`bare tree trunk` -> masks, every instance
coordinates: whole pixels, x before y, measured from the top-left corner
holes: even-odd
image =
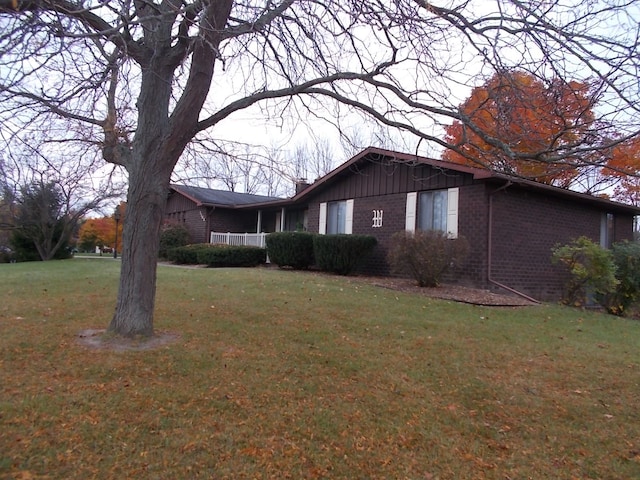
[[[116,334],[129,337],[137,335],[146,336],[153,335],[153,320],[156,286],[156,274],[160,232],[169,184],[169,175],[155,175],[149,170],[140,169],[130,173],[127,209],[123,233],[120,282],[115,312],[110,324],[108,330]]]

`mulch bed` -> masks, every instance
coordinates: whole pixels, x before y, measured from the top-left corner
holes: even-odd
[[[530,306],[537,305],[537,303],[515,295],[500,294],[481,289],[477,289],[473,288],[450,284],[446,284],[433,288],[428,288],[418,287],[414,281],[410,279],[379,277],[348,277],[352,281],[359,281],[366,282],[375,286],[403,292],[476,305],[493,306],[506,306],[510,307],[519,306]]]

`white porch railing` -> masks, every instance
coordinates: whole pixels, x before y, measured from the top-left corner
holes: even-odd
[[[221,244],[241,246],[255,246],[265,248],[266,244],[265,240],[267,233],[233,233],[211,232],[210,237],[210,243],[215,244]]]

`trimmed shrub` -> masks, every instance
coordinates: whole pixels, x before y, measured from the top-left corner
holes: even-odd
[[[640,242],[625,242],[614,244],[611,249],[612,258],[616,268],[616,277],[619,282],[614,292],[603,297],[603,303],[609,313],[617,315],[624,315],[632,304],[636,302],[640,297]]]
[[[604,297],[615,292],[619,282],[616,278],[616,268],[611,251],[605,249],[588,238],[583,236],[564,246],[556,246],[552,251],[552,261],[566,266],[571,276],[565,287],[563,298],[564,303],[577,306],[588,304],[593,295],[599,302]]]
[[[186,227],[180,224],[166,224],[162,227],[160,239],[159,258],[168,258],[170,249],[184,246],[190,244],[190,234]]]
[[[376,237],[365,235],[350,235],[340,234],[338,235],[317,235],[313,237],[314,255],[316,265],[322,270],[341,275],[347,275],[353,272],[362,261],[373,249],[377,243]]]
[[[209,267],[253,267],[266,262],[266,249],[252,246],[209,245],[209,248],[203,249],[198,251],[197,256],[199,264],[205,264]]]
[[[409,232],[399,232],[393,235],[388,255],[388,259],[393,273],[408,275],[415,279],[419,287],[434,287],[439,285],[442,277],[447,271],[457,268],[462,265],[469,253],[469,245],[465,237],[461,237],[453,239],[448,237],[443,231],[416,231],[415,233]]]
[[[314,249],[313,242],[314,234],[306,232],[275,232],[266,236],[267,253],[271,262],[281,267],[287,266],[299,270],[305,270],[314,264]]]
[[[198,264],[198,252],[213,247],[209,244],[193,244],[171,249],[167,252],[167,259],[178,264]]]

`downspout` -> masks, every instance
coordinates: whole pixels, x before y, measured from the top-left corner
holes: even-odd
[[[521,292],[499,282],[493,279],[492,274],[492,247],[493,229],[492,231],[493,223],[493,196],[497,193],[504,190],[513,184],[511,181],[507,181],[504,185],[489,193],[488,231],[487,274],[488,282],[506,290],[529,301],[540,304],[541,302]]]

